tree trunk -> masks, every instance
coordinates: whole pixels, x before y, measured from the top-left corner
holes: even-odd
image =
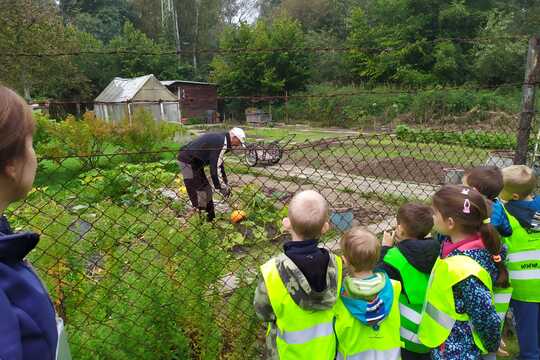
[[[196,74],[197,70],[197,48],[199,32],[199,14],[200,0],[195,0],[195,22],[194,35],[192,47],[193,51],[193,63],[194,71]]]

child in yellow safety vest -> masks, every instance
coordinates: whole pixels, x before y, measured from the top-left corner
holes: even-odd
[[[520,352],[518,359],[523,360],[540,360],[540,197],[532,195],[538,183],[532,169],[522,165],[515,165],[503,169],[504,188],[500,195],[501,199],[506,202],[505,207],[512,229],[512,235],[503,239],[508,248],[508,266],[510,281],[513,288],[511,305],[515,319]]]
[[[493,301],[493,286],[508,287],[508,273],[503,263],[505,254],[498,234],[490,223],[488,206],[483,196],[476,190],[466,186],[446,185],[436,192],[432,201],[434,213],[434,227],[437,232],[446,236],[441,249],[441,256],[437,261],[431,274],[418,332],[418,337],[423,344],[434,349],[430,352],[433,360],[479,360],[485,355],[497,351],[500,341],[502,320],[498,314]]]
[[[421,312],[425,297],[430,273],[439,255],[440,249],[440,242],[431,238],[426,238],[430,233],[433,227],[433,212],[431,207],[423,204],[407,203],[400,207],[397,214],[397,225],[395,230],[392,234],[384,232],[380,262],[377,268],[386,272],[390,278],[401,283],[402,289],[399,299],[399,306],[401,318],[401,324],[400,333],[403,344],[401,354],[403,360],[430,360],[430,348],[423,346],[418,339],[417,332],[421,317]]]
[[[334,360],[336,353],[336,338],[334,333],[335,306],[341,285],[342,271],[341,259],[325,249],[318,247],[318,241],[323,233],[329,229],[328,203],[320,194],[312,190],[297,193],[289,203],[288,217],[283,220],[284,229],[291,234],[292,240],[284,244],[284,252],[274,257],[261,266],[262,277],[255,291],[254,305],[257,316],[269,325],[266,338],[268,354],[265,359],[278,359],[293,360],[306,359]]]
[[[401,358],[399,299],[401,288],[399,281],[391,280],[385,272],[374,272],[380,253],[380,241],[371,233],[361,228],[353,228],[342,237],[341,244],[343,259],[349,272],[343,281],[341,296],[336,305],[336,318],[335,329],[338,345],[337,360],[350,359],[375,359],[396,360]]]
[[[512,235],[512,229],[503,204],[499,198],[499,196],[504,186],[503,176],[500,168],[496,166],[478,166],[466,171],[463,178],[463,185],[472,187],[480,192],[487,200],[488,204],[491,208],[490,223],[502,237],[507,237]],[[497,311],[500,317],[505,320],[513,288],[494,288],[494,300]],[[509,354],[506,350],[506,345],[501,338],[501,345],[496,355],[507,358]]]

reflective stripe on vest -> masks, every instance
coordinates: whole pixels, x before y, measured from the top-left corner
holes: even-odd
[[[281,332],[278,328],[278,332],[277,336],[289,344],[302,344],[310,341],[319,337],[327,336],[333,333],[333,323],[322,323],[314,326],[310,328],[298,331]]]
[[[401,303],[400,302],[399,307],[401,316],[402,316],[415,324],[419,324],[421,319],[421,314],[417,312],[413,309]]]
[[[512,253],[508,255],[508,260],[511,262],[516,262],[536,260],[540,259],[540,250],[530,250],[532,251],[527,251]]]
[[[525,302],[540,302],[540,232],[530,231],[521,226],[518,220],[503,207],[508,218],[512,231],[512,235],[502,239],[508,248],[508,258],[506,263],[509,273],[510,281],[513,288],[512,299]]]
[[[345,357],[340,353],[338,353],[336,360],[393,360],[397,360],[401,358],[401,352],[400,348],[396,348],[392,349],[380,351],[376,350],[368,350],[355,354]]]
[[[417,344],[421,345],[421,343],[419,339],[417,334],[403,327],[400,327],[400,337],[411,342]]]
[[[388,251],[384,258],[384,262],[396,269],[399,273],[403,287],[402,292],[399,298],[399,306],[401,317],[400,332],[402,343],[402,347],[414,353],[428,353],[430,349],[422,345],[419,340],[417,335],[418,327],[420,323],[422,306],[424,302],[429,280],[429,275],[418,270],[408,261],[399,248],[395,247]]]
[[[540,280],[540,270],[513,270],[509,271],[509,276],[511,280]]]
[[[511,293],[495,293],[494,296],[494,300],[495,304],[507,304],[510,302],[511,298]]]
[[[272,309],[277,319],[274,325],[277,330],[276,339],[277,352],[281,360],[294,360],[308,358],[314,358],[324,360],[334,360],[336,353],[336,339],[334,334],[335,306],[325,310],[314,311],[304,309],[297,304],[290,294],[280,275],[276,263],[282,260],[286,267],[294,268],[294,263],[282,253],[261,266],[261,270]],[[340,258],[331,254],[329,266],[336,270],[335,277],[337,288],[335,293],[338,298],[341,287],[342,267]]]
[[[455,319],[454,319],[445,313],[441,311],[436,308],[430,303],[428,302],[426,305],[425,312],[432,318],[440,325],[449,330],[451,330],[453,327],[455,323]]]
[[[508,311],[513,289],[511,288],[494,288],[494,301],[496,310],[498,315],[503,322],[505,318],[507,311]]]
[[[457,255],[442,259],[438,259],[432,272],[425,302],[421,321],[418,332],[418,336],[422,343],[427,346],[433,348],[437,347],[444,343],[450,334],[453,327],[456,321],[469,321],[469,316],[465,314],[456,313],[453,286],[468,277],[473,276],[480,280],[484,285],[492,294],[492,280],[490,275],[483,267],[470,257],[463,255]],[[473,330],[473,339],[475,344],[482,352],[488,354],[477,333]]]

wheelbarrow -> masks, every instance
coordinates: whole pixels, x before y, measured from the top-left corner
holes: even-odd
[[[259,165],[274,165],[280,162],[283,155],[283,149],[292,142],[296,134],[290,134],[280,139],[267,143],[262,141],[248,144],[246,145],[245,160],[246,164],[251,167]]]

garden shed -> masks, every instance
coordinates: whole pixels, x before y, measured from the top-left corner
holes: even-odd
[[[152,113],[153,117],[158,121],[179,122],[180,118],[179,102],[176,96],[167,89],[153,74],[143,76],[134,78],[114,78],[95,100],[94,109],[97,116],[109,122],[116,123],[120,122],[125,119],[131,120],[134,113],[140,109],[144,109]]]
[[[218,109],[218,101],[217,84],[212,83],[178,80],[161,81],[170,91],[176,95],[180,102],[181,117],[184,119],[197,118],[206,123],[214,123],[218,121],[217,113]]]

